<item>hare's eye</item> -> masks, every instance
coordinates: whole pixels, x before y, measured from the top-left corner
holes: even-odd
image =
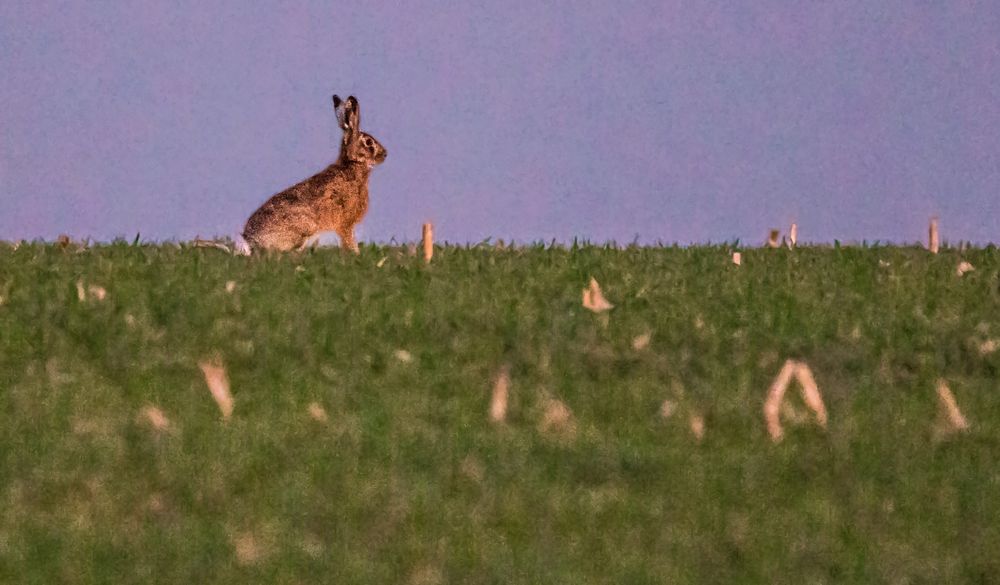
[[[365,137],[364,142],[365,146],[370,147],[372,147],[373,143],[374,142],[370,139],[371,138]]]

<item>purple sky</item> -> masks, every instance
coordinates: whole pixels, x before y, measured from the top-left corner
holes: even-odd
[[[409,2],[377,3],[182,1],[157,3],[5,1],[0,5],[0,239],[74,237],[178,239],[238,233],[248,215],[269,196],[323,168],[336,157],[339,137],[329,96],[355,94],[361,102],[362,127],[384,143],[390,156],[372,175],[370,212],[358,231],[362,241],[418,240],[421,222],[433,219],[438,239],[459,242],[493,239],[679,242],[762,241],[767,229],[798,221],[803,241],[923,240],[929,215],[940,214],[944,240],[1000,241],[1000,1],[846,0],[819,2],[701,0],[697,2]]]

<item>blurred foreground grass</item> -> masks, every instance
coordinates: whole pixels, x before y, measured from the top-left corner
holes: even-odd
[[[743,266],[732,265],[729,248],[442,247],[428,266],[401,247],[364,246],[358,258],[325,248],[298,255],[241,258],[213,250],[119,243],[81,251],[38,243],[0,249],[0,583],[988,583],[1000,581],[1000,253],[993,247],[931,254],[914,247],[837,247],[742,251]],[[767,388],[786,357],[811,364],[831,415],[828,429],[793,422],[804,409],[792,390],[783,443],[771,443],[760,415]],[[951,437],[937,433],[936,379],[946,378],[972,427]],[[226,368],[236,406],[224,422],[197,364],[215,359]],[[505,364],[511,369],[507,422],[494,425],[488,417],[492,379]],[[616,308],[602,316],[581,308],[581,290],[593,275]],[[562,425],[544,425],[545,411],[551,400],[561,400],[572,414]],[[170,422],[160,431],[142,413],[157,407]],[[705,420],[702,441],[689,429],[692,416]],[[959,278],[955,268],[964,259],[976,268]]]

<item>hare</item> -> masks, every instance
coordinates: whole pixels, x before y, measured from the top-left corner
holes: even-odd
[[[360,115],[358,101],[351,95],[345,102],[335,94],[332,99],[337,118],[343,132],[339,156],[335,162],[317,174],[271,197],[249,217],[242,235],[252,251],[271,250],[286,251],[303,249],[311,238],[322,231],[335,231],[339,236],[342,248],[360,253],[354,235],[354,228],[365,215],[369,204],[368,181],[372,168],[385,160],[387,151],[373,136],[360,131]]]

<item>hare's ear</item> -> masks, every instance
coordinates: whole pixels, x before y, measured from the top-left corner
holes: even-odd
[[[344,124],[345,130],[353,132],[358,132],[360,128],[360,114],[358,100],[353,96],[349,96],[346,102],[344,110]]]
[[[345,113],[346,105],[344,101],[337,95],[333,95],[332,98],[336,116],[340,127],[345,131],[349,130]]]

